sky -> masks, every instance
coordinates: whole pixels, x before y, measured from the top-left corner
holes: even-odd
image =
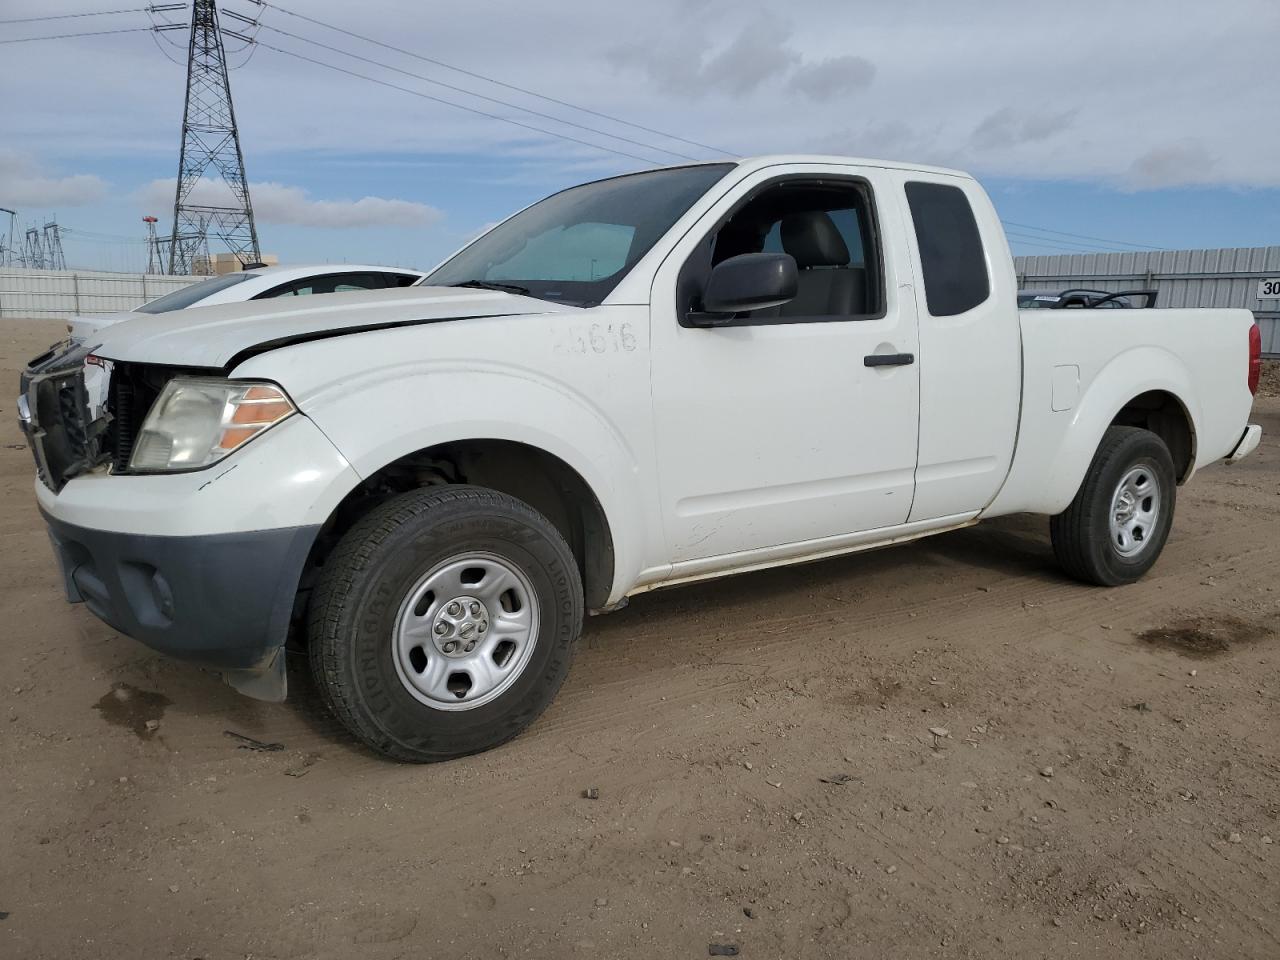
[[[1280,123],[1276,123],[1276,52],[1280,38],[1280,4],[1273,0],[1019,0],[794,0],[786,5],[748,0],[691,0],[423,3],[419,0],[288,0],[281,4],[226,0],[219,7],[255,19],[254,46],[228,38],[232,88],[262,249],[289,263],[341,261],[431,267],[490,224],[540,197],[570,184],[658,165],[770,153],[832,153],[956,166],[980,177],[1009,227],[1015,254],[1280,244]],[[141,31],[0,45],[8,92],[0,109],[0,207],[15,208],[18,231],[56,216],[72,266],[132,271],[146,266],[144,215],[156,215],[162,235],[170,228],[185,84],[185,33]],[[0,0],[0,41],[86,31],[146,29],[156,17],[142,11],[15,24],[18,19],[121,9],[118,0]],[[395,52],[300,18],[298,14],[399,47]]]

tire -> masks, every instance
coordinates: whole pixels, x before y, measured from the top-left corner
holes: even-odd
[[[375,508],[345,534],[327,560],[309,606],[308,639],[313,675],[336,718],[361,742],[386,757],[409,762],[435,762],[473,754],[507,742],[531,724],[551,702],[567,674],[583,620],[583,593],[576,560],[562,536],[545,517],[515,498],[484,488],[453,484],[405,493]]]
[[[1050,528],[1055,558],[1066,573],[1076,579],[1101,586],[1116,586],[1136,582],[1154,565],[1164,546],[1172,526],[1176,497],[1176,482],[1172,458],[1164,440],[1146,429],[1114,425],[1106,431],[1077,494],[1066,510],[1051,519]]]

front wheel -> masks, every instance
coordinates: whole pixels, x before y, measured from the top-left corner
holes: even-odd
[[[308,633],[313,674],[336,717],[363,743],[392,758],[416,762],[444,760],[492,748],[521,732],[548,706],[566,676],[583,617],[582,586],[573,553],[553,525],[526,504],[493,490],[462,485],[424,489],[401,495],[373,510],[347,532],[326,562],[312,599]]]
[[[1070,576],[1096,585],[1113,586],[1135,582],[1149,570],[1161,553],[1171,528],[1176,496],[1176,480],[1171,456],[1164,440],[1150,431],[1136,427],[1112,426],[1106,431],[1077,494],[1066,510],[1051,519],[1050,529],[1054,552],[1059,563]]]

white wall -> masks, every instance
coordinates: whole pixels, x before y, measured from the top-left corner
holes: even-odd
[[[206,278],[198,276],[177,276],[71,270],[63,271],[32,270],[6,267],[0,269],[0,317],[20,317],[62,319],[75,315],[112,313],[127,311],[157,297]]]

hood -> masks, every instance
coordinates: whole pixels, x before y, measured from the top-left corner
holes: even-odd
[[[153,314],[134,314],[92,335],[93,353],[111,360],[222,369],[258,353],[300,342],[386,328],[477,317],[567,312],[577,308],[498,291],[418,286],[400,290],[360,291],[303,297],[284,297]]]
[[[92,337],[97,330],[129,319],[136,315],[131,312],[118,312],[120,313],[85,315],[73,315],[67,319],[67,329],[71,337],[78,342],[83,342],[87,338]]]

